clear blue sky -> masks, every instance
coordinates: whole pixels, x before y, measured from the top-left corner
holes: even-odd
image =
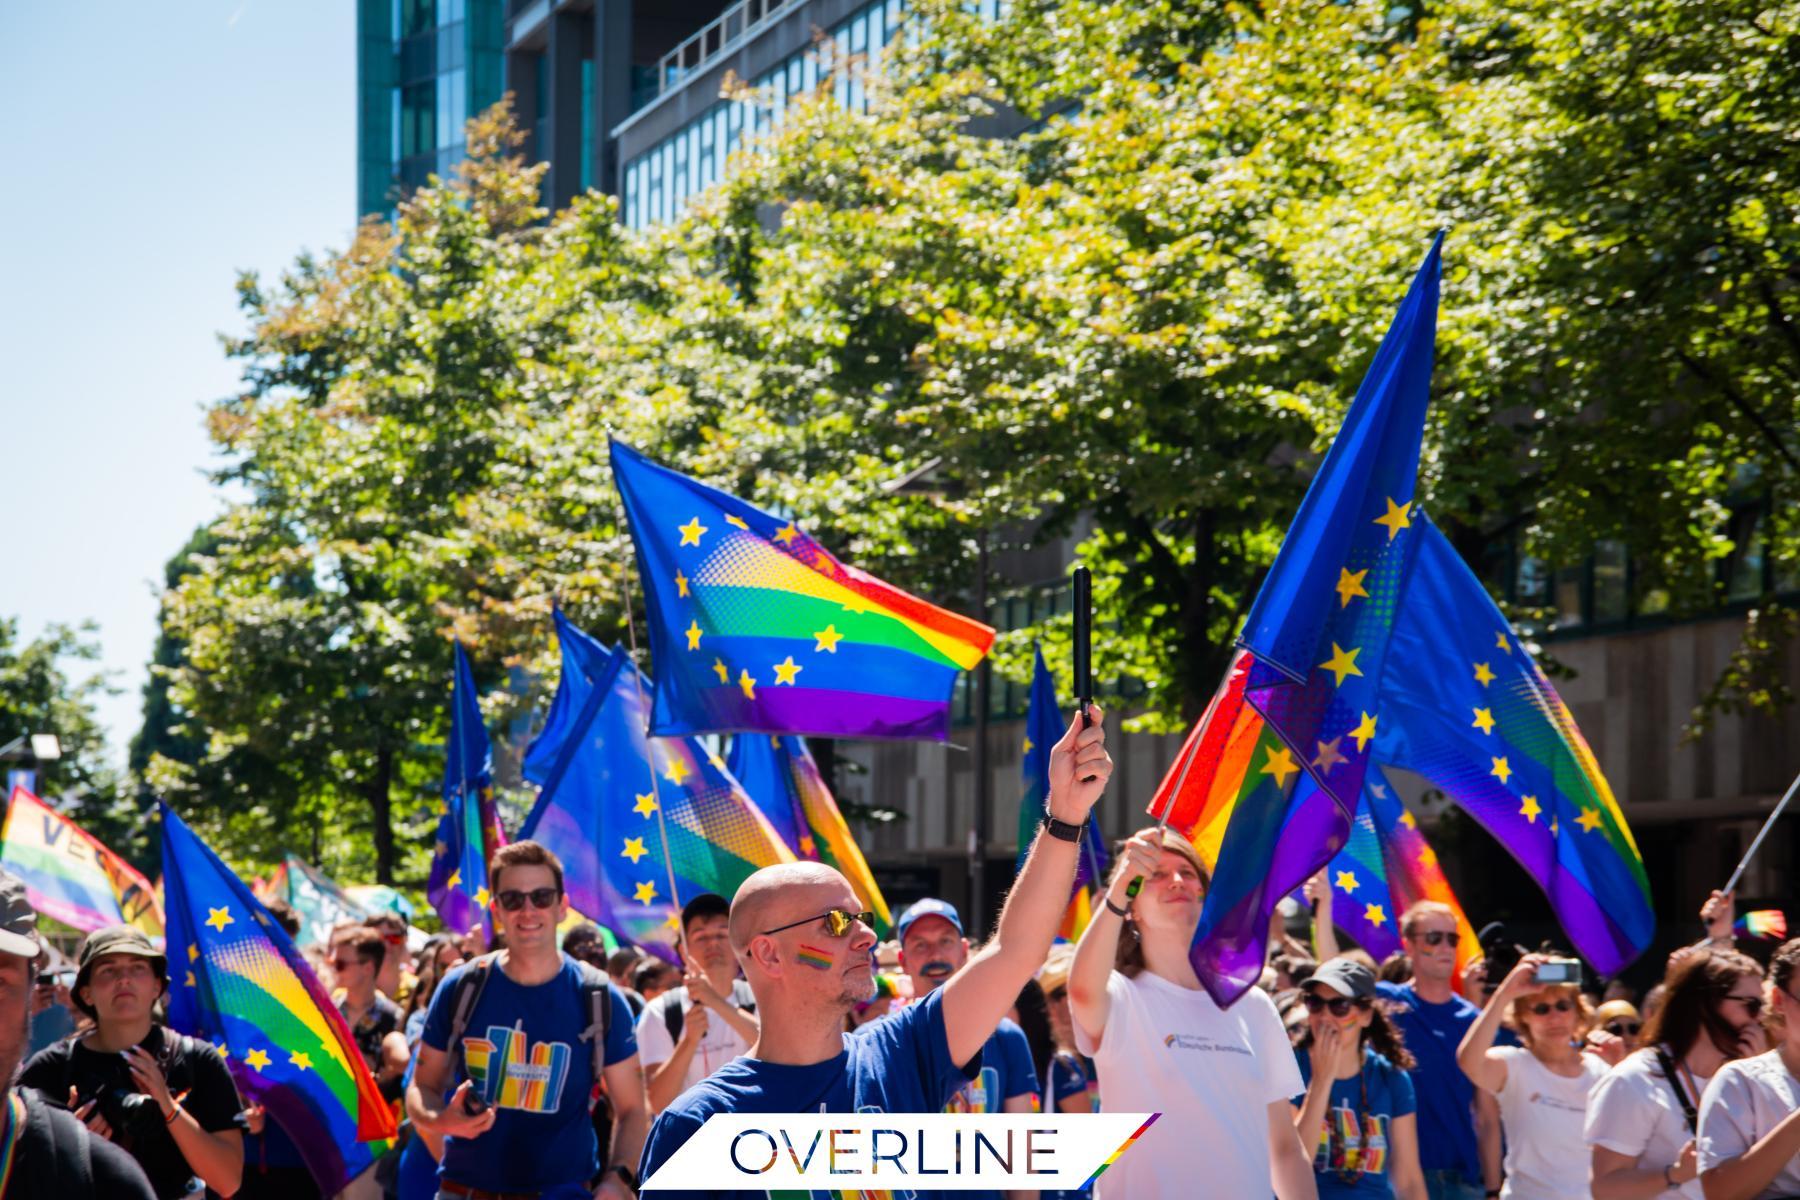
[[[17,615],[28,638],[52,622],[98,621],[105,666],[120,690],[100,710],[116,762],[140,720],[140,693],[155,636],[156,590],[165,561],[223,502],[202,474],[213,461],[201,422],[203,405],[236,389],[237,375],[218,345],[219,332],[242,330],[232,285],[240,268],[272,276],[303,251],[343,247],[355,225],[355,6],[352,0],[186,0],[171,4],[0,4],[0,156],[7,185],[0,189],[0,404],[8,537],[0,572],[0,614]]]

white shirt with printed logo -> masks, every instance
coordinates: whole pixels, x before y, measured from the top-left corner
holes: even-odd
[[[1304,1088],[1286,1033],[1270,997],[1254,987],[1229,1009],[1221,1009],[1205,990],[1191,991],[1145,971],[1132,979],[1114,971],[1106,984],[1111,1013],[1098,1047],[1077,1028],[1078,1049],[1094,1058],[1102,1106],[1106,1111],[1162,1114],[1101,1177],[1096,1190],[1101,1200],[1163,1196],[1268,1197],[1273,1192],[1269,1161],[1268,1104],[1287,1100]]]
[[[1489,1053],[1506,1061],[1506,1082],[1497,1094],[1506,1146],[1503,1200],[1590,1200],[1589,1171],[1591,1152],[1583,1137],[1590,1093],[1607,1073],[1607,1065],[1595,1055],[1584,1053],[1579,1056],[1580,1074],[1568,1078],[1547,1068],[1525,1046],[1497,1047]]]

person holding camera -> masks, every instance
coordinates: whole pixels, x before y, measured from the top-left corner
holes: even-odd
[[[1589,1017],[1580,993],[1579,963],[1542,954],[1528,954],[1508,973],[1458,1049],[1457,1063],[1475,1086],[1497,1097],[1506,1145],[1502,1200],[1590,1200],[1588,1153],[1583,1134],[1590,1093],[1623,1054],[1623,1041],[1603,1032],[1588,1033]],[[1496,1038],[1508,1013],[1522,1043],[1518,1046],[1495,1046]]]
[[[93,932],[82,945],[71,999],[96,1025],[86,1036],[69,1039],[41,1051],[24,1066],[18,1082],[68,1106],[91,1132],[112,1141],[138,1161],[159,1200],[173,1200],[192,1191],[195,1177],[222,1197],[236,1194],[242,1180],[244,1152],[238,1116],[243,1104],[225,1063],[213,1046],[171,1031],[154,1020],[154,1006],[165,990],[167,962],[142,931],[122,924]]]

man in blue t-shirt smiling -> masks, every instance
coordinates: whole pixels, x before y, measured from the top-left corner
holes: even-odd
[[[785,864],[757,871],[737,891],[729,918],[732,942],[756,999],[761,1024],[758,1042],[747,1055],[726,1065],[678,1097],[657,1119],[645,1148],[640,1173],[646,1180],[715,1113],[940,1112],[971,1079],[960,1064],[979,1065],[982,1049],[1050,949],[1073,883],[1081,832],[1112,771],[1098,708],[1088,729],[1077,718],[1051,751],[1046,821],[1004,906],[994,938],[944,983],[894,1015],[844,1033],[845,1015],[875,992],[870,951],[877,941],[846,878],[818,862]],[[707,1195],[750,1198],[764,1195],[761,1189]],[[896,1189],[897,1200],[913,1194]]]
[[[567,913],[561,863],[553,853],[527,840],[497,850],[489,866],[495,928],[506,937],[506,949],[458,967],[445,976],[430,1004],[406,1106],[417,1129],[445,1138],[439,1177],[439,1198],[531,1195],[539,1200],[630,1200],[637,1180],[630,1167],[638,1160],[649,1118],[629,1008],[616,988],[557,950],[556,929]],[[613,1136],[605,1174],[595,1189],[601,1162],[588,1102],[595,1084],[589,998],[602,990],[611,1013],[606,1020],[603,1081],[613,1109]],[[458,1001],[467,994],[473,998],[457,1030]]]

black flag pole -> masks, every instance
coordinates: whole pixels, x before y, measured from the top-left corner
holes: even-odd
[[[1074,571],[1072,581],[1072,598],[1073,620],[1072,650],[1075,693],[1083,728],[1091,726],[1090,708],[1092,697],[1091,658],[1091,577],[1089,569],[1079,565]],[[1090,782],[1095,777],[1087,776],[1082,782]]]

